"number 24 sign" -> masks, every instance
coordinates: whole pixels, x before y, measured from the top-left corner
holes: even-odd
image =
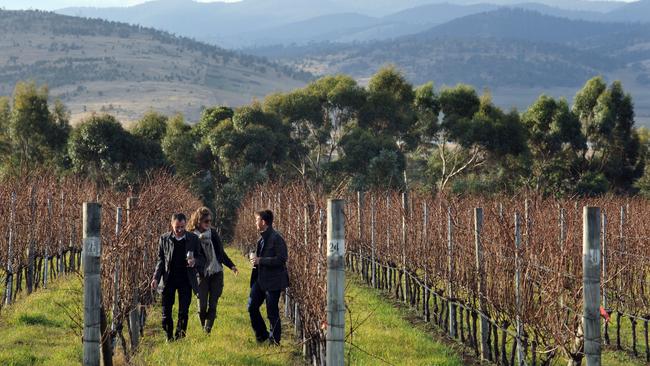
[[[333,240],[335,241],[330,241],[328,245],[328,254],[331,255],[343,255],[344,253],[345,246],[344,244],[344,240]]]

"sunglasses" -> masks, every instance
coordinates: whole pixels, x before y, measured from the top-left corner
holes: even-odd
[[[205,219],[207,220],[203,220],[202,223],[210,223],[213,221],[210,219]]]

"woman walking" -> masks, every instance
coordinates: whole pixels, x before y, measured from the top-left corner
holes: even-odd
[[[236,275],[239,271],[225,252],[220,238],[216,230],[212,226],[213,214],[207,207],[199,207],[191,216],[189,226],[189,230],[198,236],[205,254],[206,260],[203,272],[199,274],[199,316],[201,324],[206,333],[210,333],[216,318],[218,300],[222,293],[224,282],[224,265],[231,269]]]

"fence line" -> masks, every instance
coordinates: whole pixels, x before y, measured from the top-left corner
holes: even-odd
[[[453,337],[470,346],[477,355],[502,365],[545,365],[561,358],[577,364],[586,356],[581,344],[583,297],[577,290],[583,287],[582,213],[578,208],[584,206],[599,206],[603,214],[624,212],[621,220],[602,220],[600,237],[605,246],[599,268],[605,269],[599,276],[604,308],[597,307],[599,314],[616,315],[617,325],[628,319],[635,335],[638,322],[647,328],[645,314],[650,314],[650,293],[635,279],[650,275],[650,258],[643,258],[650,248],[650,242],[635,238],[649,237],[650,224],[641,220],[650,209],[650,201],[639,198],[629,199],[611,197],[563,200],[535,197],[447,198],[397,192],[357,192],[346,197],[346,241],[349,245],[345,268],[361,275],[370,286],[384,290],[419,311],[423,319],[438,324]],[[322,210],[324,197],[299,184],[287,185],[266,185],[263,190],[256,190],[247,197],[240,208],[241,218],[272,201],[270,208],[275,210],[278,229],[287,237],[290,253],[289,271],[292,282],[288,299],[302,319],[301,326],[309,339],[322,335],[325,309],[322,271],[308,269],[313,264],[317,270],[325,261],[324,249],[314,244],[323,238],[318,235],[323,230],[312,223],[305,227],[293,208],[310,204]],[[238,221],[237,242],[244,247],[254,242],[245,223]],[[475,215],[475,208],[482,208],[483,223],[477,231]],[[621,349],[628,347],[617,329],[616,342]],[[608,322],[604,326],[603,342],[608,343]],[[631,349],[638,354],[637,338],[634,334]],[[481,253],[477,258],[477,242]],[[516,214],[522,220],[513,220]]]

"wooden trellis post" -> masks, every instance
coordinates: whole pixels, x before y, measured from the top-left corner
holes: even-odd
[[[521,313],[522,309],[521,298],[521,256],[520,252],[521,246],[521,241],[520,218],[518,213],[515,213],[515,281],[516,315],[516,336],[517,358],[517,366],[525,366],[525,358],[523,346],[522,344],[523,328],[521,321]]]
[[[402,193],[402,236],[401,240],[402,252],[402,264],[402,271],[405,278],[405,283],[403,288],[400,275],[400,285],[402,298],[404,302],[408,301],[407,294],[407,289],[409,280],[407,276],[406,259],[406,252],[407,230],[407,219],[409,207],[408,202],[408,194],[406,191]]]
[[[601,262],[600,243],[600,228],[601,220],[599,207],[583,207],[583,318],[584,340],[584,351],[587,363],[587,366],[601,366],[601,344],[600,321],[600,266]]]
[[[121,266],[121,262],[119,256],[116,260],[115,265],[113,276],[113,291],[112,318],[111,330],[113,333],[117,331],[118,303],[119,305],[119,289]],[[115,235],[118,239],[121,231],[122,217],[123,210],[122,207],[116,207],[116,216]]]
[[[140,334],[140,307],[139,290],[136,285],[134,289],[132,300],[132,309],[129,313],[129,329],[130,333],[131,345],[132,349],[137,349],[139,344]],[[126,210],[126,222],[129,223],[131,216],[137,205],[138,201],[138,197],[130,197],[127,199]]]
[[[424,270],[424,288],[423,313],[425,321],[429,322],[429,297],[430,297],[428,285],[428,270],[425,261]],[[429,224],[429,218],[428,205],[426,201],[423,204],[423,239],[425,244],[425,248],[429,246],[429,232],[428,228]],[[427,253],[425,256],[429,254]]]
[[[447,207],[447,266],[448,274],[447,295],[449,299],[448,312],[449,310],[449,333],[452,338],[456,338],[456,304],[453,302],[454,294],[453,278],[454,274],[453,249],[453,223],[451,211],[451,207]]]
[[[101,289],[100,267],[101,247],[101,205],[97,203],[83,203],[83,256],[84,278],[84,322],[83,345],[83,366],[100,366],[100,349],[101,333],[100,329]]]
[[[11,198],[11,211],[10,216],[8,245],[7,258],[7,269],[6,267],[7,274],[5,294],[5,304],[8,305],[12,302],[13,276],[13,269],[12,262],[13,254],[14,230],[16,210],[16,193],[12,191]]]
[[[363,210],[365,199],[365,193],[361,191],[357,191],[357,239],[361,241],[362,239],[363,241]]]
[[[327,221],[328,257],[327,258],[328,269],[327,296],[327,333],[326,364],[329,366],[344,366],[345,322],[345,306],[344,299],[345,277],[345,237],[344,200],[328,200]]]
[[[373,289],[377,287],[376,270],[376,241],[375,237],[376,223],[376,213],[375,198],[374,193],[371,197],[371,276]]]
[[[28,294],[32,293],[34,287],[35,269],[35,262],[36,256],[35,249],[36,225],[30,225],[29,234],[28,258],[28,262],[26,282]],[[33,218],[36,214],[36,188],[33,184],[30,190],[30,213]]]
[[[64,240],[63,235],[64,237],[64,229],[65,217],[64,213],[65,201],[65,192],[61,192],[61,211],[59,221],[58,246],[59,246],[58,251],[58,270],[59,274],[63,274],[65,271],[65,258],[64,243],[63,245]]]
[[[49,259],[50,254],[49,252],[49,248],[52,243],[52,237],[50,236],[46,245],[44,259],[44,264],[43,285],[43,289],[47,288],[49,273]],[[49,227],[47,231],[51,233],[52,220],[53,212],[52,201],[51,196],[48,196],[47,201],[48,221]]]
[[[602,277],[604,281],[606,281],[607,271],[607,246],[606,235],[607,217],[605,212],[602,212],[601,217],[601,234],[602,250],[601,248],[602,254]],[[607,309],[608,304],[607,301],[606,290],[603,286],[602,295],[602,305],[604,309]]]
[[[318,234],[318,253],[317,274],[320,279],[321,267],[322,267],[321,262],[322,255],[323,249],[322,251],[323,240],[322,223],[323,225],[324,210],[319,208]]]
[[[486,360],[490,359],[490,345],[489,341],[490,333],[490,326],[486,314],[487,310],[485,296],[485,283],[483,255],[481,236],[483,221],[483,212],[482,208],[474,208],[474,215],[475,239],[476,268],[479,309],[481,313],[481,342],[480,353],[481,359]]]

